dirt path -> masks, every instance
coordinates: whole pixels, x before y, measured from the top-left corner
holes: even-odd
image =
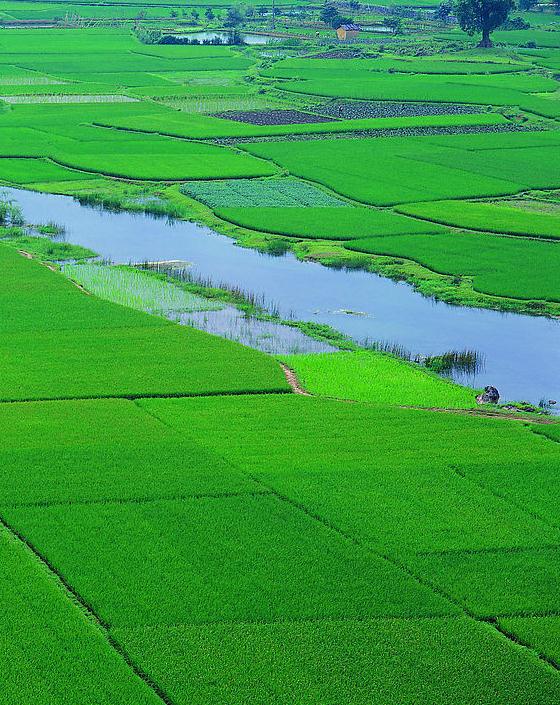
[[[480,417],[521,421],[526,423],[545,424],[554,424],[559,422],[553,418],[535,414],[533,415],[526,414],[506,413],[483,409],[456,409],[437,407],[427,407],[411,406],[407,405],[399,408],[421,410],[435,412],[459,414]]]
[[[83,293],[89,296],[92,294],[88,291],[80,284],[71,278],[67,277],[70,282],[75,286]],[[22,250],[16,250],[19,254],[27,259],[31,260],[36,259],[32,254],[26,251]],[[53,265],[47,262],[40,261],[40,265],[41,264],[51,271],[56,273],[60,271]]]
[[[280,363],[286,379],[294,393],[306,396],[311,396],[311,394],[304,389],[300,384],[295,371],[283,363]]]

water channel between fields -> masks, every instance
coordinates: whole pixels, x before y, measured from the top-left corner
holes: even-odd
[[[123,212],[117,213],[80,205],[74,198],[13,189],[2,190],[21,206],[27,223],[55,222],[65,227],[67,242],[85,246],[116,263],[173,260],[191,262],[193,274],[211,278],[218,286],[222,281],[275,303],[281,316],[327,324],[359,341],[386,341],[400,345],[415,354],[436,355],[452,350],[476,350],[484,362],[483,368],[475,373],[453,373],[456,380],[479,388],[491,383],[499,389],[503,400],[526,400],[537,404],[542,399],[560,399],[560,320],[452,306],[423,297],[408,286],[368,272],[330,269],[315,263],[298,261],[292,254],[276,257],[236,246],[233,240],[195,223],[162,219],[148,215]],[[217,322],[211,331],[221,333]],[[212,312],[205,312],[204,317],[209,320]]]

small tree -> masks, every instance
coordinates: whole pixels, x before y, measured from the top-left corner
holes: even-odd
[[[208,7],[205,11],[205,17],[208,21],[212,21],[215,17],[211,7]]]
[[[325,23],[326,25],[333,26],[333,22],[335,22],[339,16],[337,8],[333,5],[329,3],[325,3],[320,12],[319,16],[321,21]]]
[[[471,36],[478,32],[482,32],[482,38],[478,46],[486,48],[492,47],[492,42],[490,38],[490,33],[506,21],[509,13],[515,6],[514,0],[457,0],[456,11],[458,21],[461,28]]]
[[[233,6],[227,9],[226,17],[224,22],[224,26],[234,28],[236,28],[241,25],[244,21],[244,15],[238,7]]]
[[[258,9],[257,11],[260,16],[262,17],[267,14],[268,11],[266,7],[261,5]]]
[[[194,8],[191,12],[191,15],[194,21],[197,22],[198,22],[200,16],[198,11],[195,9]]]
[[[384,20],[384,25],[388,27],[392,30],[393,34],[399,34],[402,30],[402,19],[399,17],[389,17]]]
[[[451,14],[453,10],[453,6],[450,0],[443,0],[438,7],[435,14],[436,18],[441,21],[446,21]]]

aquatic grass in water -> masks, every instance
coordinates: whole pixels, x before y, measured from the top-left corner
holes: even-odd
[[[144,272],[132,269],[96,264],[67,264],[62,268],[65,274],[88,291],[104,299],[135,309],[169,316],[179,313],[220,309],[219,304],[186,291],[172,283],[151,276]]]
[[[479,373],[485,370],[485,356],[475,350],[466,350],[460,351],[454,350],[446,352],[440,355],[428,356],[413,354],[403,346],[394,342],[381,340],[373,341],[366,339],[360,342],[360,346],[366,350],[388,354],[406,361],[417,363],[442,376],[450,377],[455,374],[462,377]]]
[[[280,309],[278,304],[269,300],[263,295],[259,295],[223,281],[215,282],[211,277],[207,277],[194,272],[188,267],[174,265],[168,262],[159,262],[151,263],[147,262],[136,266],[165,275],[170,279],[185,284],[200,288],[209,290],[209,295],[215,298],[223,298],[225,294],[229,300],[247,313],[265,313],[276,318],[280,317]]]
[[[458,373],[462,375],[472,375],[484,370],[484,357],[474,350],[465,350],[463,351],[450,351],[440,355],[428,357],[420,361],[427,368],[441,375],[450,376],[454,373]]]

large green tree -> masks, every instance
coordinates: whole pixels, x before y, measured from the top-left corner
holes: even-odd
[[[478,46],[487,48],[492,46],[492,42],[490,38],[490,33],[506,21],[509,13],[515,6],[515,0],[457,0],[456,9],[457,18],[461,28],[471,36],[478,32],[482,32],[482,38]]]

